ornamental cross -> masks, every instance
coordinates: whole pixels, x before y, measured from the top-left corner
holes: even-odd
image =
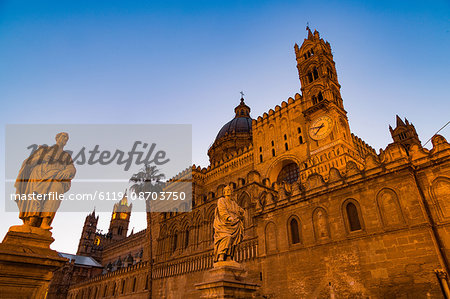
[[[241,98],[243,98],[244,94],[242,90],[240,93],[241,94]]]

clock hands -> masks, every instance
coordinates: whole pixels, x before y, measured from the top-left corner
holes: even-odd
[[[312,120],[309,128],[308,131],[310,137],[315,140],[319,140],[324,138],[330,134],[333,126],[333,120],[328,115],[324,115],[316,118]]]
[[[320,129],[324,127],[324,123],[323,122],[320,126],[316,127],[311,127],[311,129],[317,129],[314,134],[314,135],[318,135],[317,134],[320,130]]]

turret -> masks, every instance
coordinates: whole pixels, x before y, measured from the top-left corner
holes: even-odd
[[[118,240],[122,239],[126,237],[130,219],[132,207],[132,204],[128,205],[127,197],[126,192],[121,201],[115,204],[111,218],[110,225],[108,233],[112,240]]]
[[[94,211],[87,216],[86,216],[78,248],[77,253],[77,255],[89,256],[93,253],[94,242],[96,234],[98,220],[98,216],[95,215],[95,209]]]
[[[410,147],[413,144],[417,144],[421,147],[421,141],[420,141],[414,125],[405,118],[405,122],[396,114],[396,126],[394,130],[390,125],[389,128],[394,143],[398,143],[403,145],[408,152]]]

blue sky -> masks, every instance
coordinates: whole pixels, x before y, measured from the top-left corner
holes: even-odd
[[[450,119],[449,85],[450,81],[450,2],[444,1],[190,1],[0,1],[0,125],[20,123],[187,123],[193,126],[193,162],[206,167],[208,162],[206,152],[222,125],[233,117],[233,108],[238,104],[241,90],[245,93],[246,102],[252,109],[251,116],[256,117],[300,91],[293,47],[295,43],[301,44],[306,35],[305,26],[307,22],[331,43],[345,107],[348,112],[351,130],[377,150],[391,142],[387,125],[395,123],[395,113],[413,122],[423,143]],[[74,213],[61,213],[56,216],[53,233],[56,240],[52,247],[65,252],[75,252],[85,215]],[[0,235],[4,235],[10,225],[20,223],[16,214],[1,212]],[[131,227],[142,229],[145,225],[145,215],[133,214]],[[0,167],[4,168],[4,129],[1,136]],[[101,217],[101,228],[107,230],[110,214]],[[450,132],[448,128],[441,132],[447,138]]]

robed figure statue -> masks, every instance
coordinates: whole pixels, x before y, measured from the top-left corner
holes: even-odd
[[[63,150],[69,138],[67,133],[62,132],[56,135],[56,144],[52,146],[42,145],[37,148],[23,163],[15,183],[16,193],[20,198],[16,200],[20,212],[19,216],[23,221],[25,226],[39,227],[46,230],[50,230],[52,221],[61,202],[61,196],[70,189],[72,179],[76,172],[72,159],[69,153]]]
[[[214,261],[217,262],[230,260],[234,259],[236,246],[242,241],[244,232],[243,219],[244,211],[231,197],[232,189],[228,186],[226,186],[223,191],[224,196],[218,199],[217,206],[215,210],[214,228],[215,232],[214,235]]]

